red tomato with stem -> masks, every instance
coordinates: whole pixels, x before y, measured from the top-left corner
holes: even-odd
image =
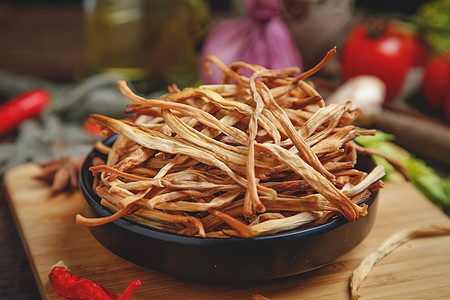
[[[403,88],[407,76],[413,65],[417,63],[417,53],[414,46],[416,43],[411,37],[411,33],[406,32],[399,26],[384,20],[377,19],[358,24],[352,29],[342,49],[341,61],[342,77],[344,81],[359,75],[372,75],[381,79],[386,85],[386,94],[385,103],[391,103],[398,97]]]

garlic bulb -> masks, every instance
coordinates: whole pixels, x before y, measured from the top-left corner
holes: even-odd
[[[360,116],[356,121],[360,126],[369,126],[377,115],[382,112],[382,104],[383,104],[386,92],[386,87],[383,81],[374,76],[366,75],[360,75],[346,81],[331,94],[326,99],[327,103],[345,103],[349,101],[353,103],[354,108],[359,108],[362,112]]]

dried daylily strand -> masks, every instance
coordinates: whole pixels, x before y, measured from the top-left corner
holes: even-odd
[[[107,125],[114,131],[133,140],[137,143],[144,146],[164,152],[175,154],[183,154],[194,158],[200,162],[217,167],[222,170],[238,183],[244,187],[247,187],[247,180],[236,173],[222,161],[217,158],[213,153],[206,149],[200,150],[197,148],[170,137],[164,137],[157,132],[146,130],[135,124],[126,123],[126,122],[98,115],[91,115],[90,119],[95,122],[100,122]],[[276,193],[272,190],[259,186],[260,191],[275,196]],[[149,134],[151,131],[153,134]]]
[[[401,162],[394,158],[387,155],[382,151],[378,149],[370,148],[366,148],[361,146],[354,142],[352,142],[353,147],[355,147],[355,148],[358,153],[365,154],[375,155],[383,158],[387,160],[405,179],[405,180],[409,181],[410,177],[408,172],[404,165]]]
[[[295,78],[294,82],[297,82],[305,79],[309,77],[310,77],[316,73],[322,68],[329,62],[336,52],[336,47],[334,47],[334,48],[328,51],[326,55],[316,66],[309,70],[304,72]]]
[[[243,215],[248,217],[253,214],[254,208],[258,212],[264,212],[265,208],[259,198],[257,190],[257,180],[255,174],[255,140],[258,128],[258,120],[264,108],[264,103],[261,96],[256,88],[256,78],[259,76],[260,72],[255,72],[250,79],[250,89],[255,105],[254,111],[250,118],[248,126],[248,153],[246,174],[248,181],[247,193],[244,199]]]
[[[104,154],[109,154],[111,150],[111,147],[109,147],[105,145],[100,141],[98,141],[94,144],[94,148],[100,152]]]
[[[227,223],[232,227],[233,227],[236,232],[238,232],[237,236],[245,237],[249,237],[256,236],[257,232],[241,221],[234,218],[216,209],[211,208],[213,209],[209,209],[209,212],[222,220]],[[228,232],[231,233],[231,231]]]
[[[315,169],[327,178],[333,181],[334,176],[324,168],[320,162],[317,157],[307,145],[303,138],[299,135],[297,131],[290,121],[289,118],[282,108],[277,104],[275,100],[266,86],[261,83],[259,87],[261,92],[262,97],[267,107],[272,110],[288,135],[292,141],[299,152],[300,158],[304,160],[309,164]]]
[[[252,300],[271,300],[271,299],[264,296],[260,294],[253,294],[252,296]]]
[[[280,232],[294,229],[306,224],[310,223],[316,220],[317,216],[312,213],[308,212],[303,212],[292,216],[280,219],[273,219],[262,222],[249,227],[260,234],[274,234]]]
[[[218,120],[214,118],[209,114],[197,108],[180,103],[171,102],[160,100],[149,100],[138,96],[132,93],[124,81],[119,81],[117,84],[120,90],[127,98],[136,103],[153,107],[163,107],[171,109],[175,109],[196,118],[207,125],[215,129],[225,131],[223,132],[235,139],[245,145],[247,139],[246,135],[232,127],[228,127],[221,124]]]
[[[437,224],[423,227],[406,229],[394,234],[384,241],[376,251],[367,256],[353,272],[350,282],[350,295],[352,300],[360,299],[361,297],[357,292],[358,289],[371,270],[377,262],[403,244],[414,238],[430,237],[450,234],[450,228],[447,224],[445,226]]]
[[[292,171],[300,175],[316,190],[320,190],[321,194],[337,207],[340,208],[344,216],[349,220],[353,220],[357,219],[359,214],[364,214],[366,213],[365,209],[354,204],[341,192],[319,173],[316,171],[302,160],[296,159],[296,156],[290,151],[276,145],[266,144],[268,145],[259,145],[263,151],[267,151],[272,155],[276,157],[290,167]]]
[[[122,217],[131,212],[134,208],[131,206],[128,207],[120,210],[110,216],[108,216],[100,218],[86,218],[79,214],[76,215],[76,220],[77,224],[88,226],[97,226],[109,223]]]
[[[109,166],[105,165],[96,165],[98,166],[93,166],[89,168],[91,172],[92,172],[94,176],[100,173],[105,172],[113,174],[117,176],[119,176],[130,179],[139,180],[147,180],[148,178],[142,176],[138,176],[130,173],[124,172]]]

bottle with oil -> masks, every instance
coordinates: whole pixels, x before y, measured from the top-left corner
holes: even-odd
[[[198,54],[203,40],[206,36],[210,27],[210,11],[206,1],[196,0],[85,0],[83,4],[85,15],[85,64],[87,74],[106,73],[116,73],[128,80],[137,82],[148,91],[163,89],[168,85],[174,83],[182,88],[187,86],[194,85],[198,82]]]

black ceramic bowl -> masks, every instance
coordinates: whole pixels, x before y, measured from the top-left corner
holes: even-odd
[[[330,263],[357,246],[369,233],[375,221],[377,201],[377,192],[373,192],[364,203],[368,205],[368,214],[353,222],[349,222],[342,216],[322,225],[307,229],[290,231],[268,236],[252,238],[206,238],[182,235],[148,228],[126,220],[120,219],[104,225],[89,228],[93,236],[105,247],[120,257],[135,264],[172,275],[195,280],[225,282],[258,280],[288,276],[308,271]],[[84,214],[88,217],[101,217],[111,215],[109,211],[99,204],[100,199],[94,192],[92,188],[93,177],[89,169],[92,164],[92,158],[104,155],[94,149],[87,157],[81,171],[81,188],[86,201],[84,203]],[[367,172],[373,169],[375,165],[370,156],[359,156],[357,168]],[[111,145],[114,139],[109,139],[104,142]]]

